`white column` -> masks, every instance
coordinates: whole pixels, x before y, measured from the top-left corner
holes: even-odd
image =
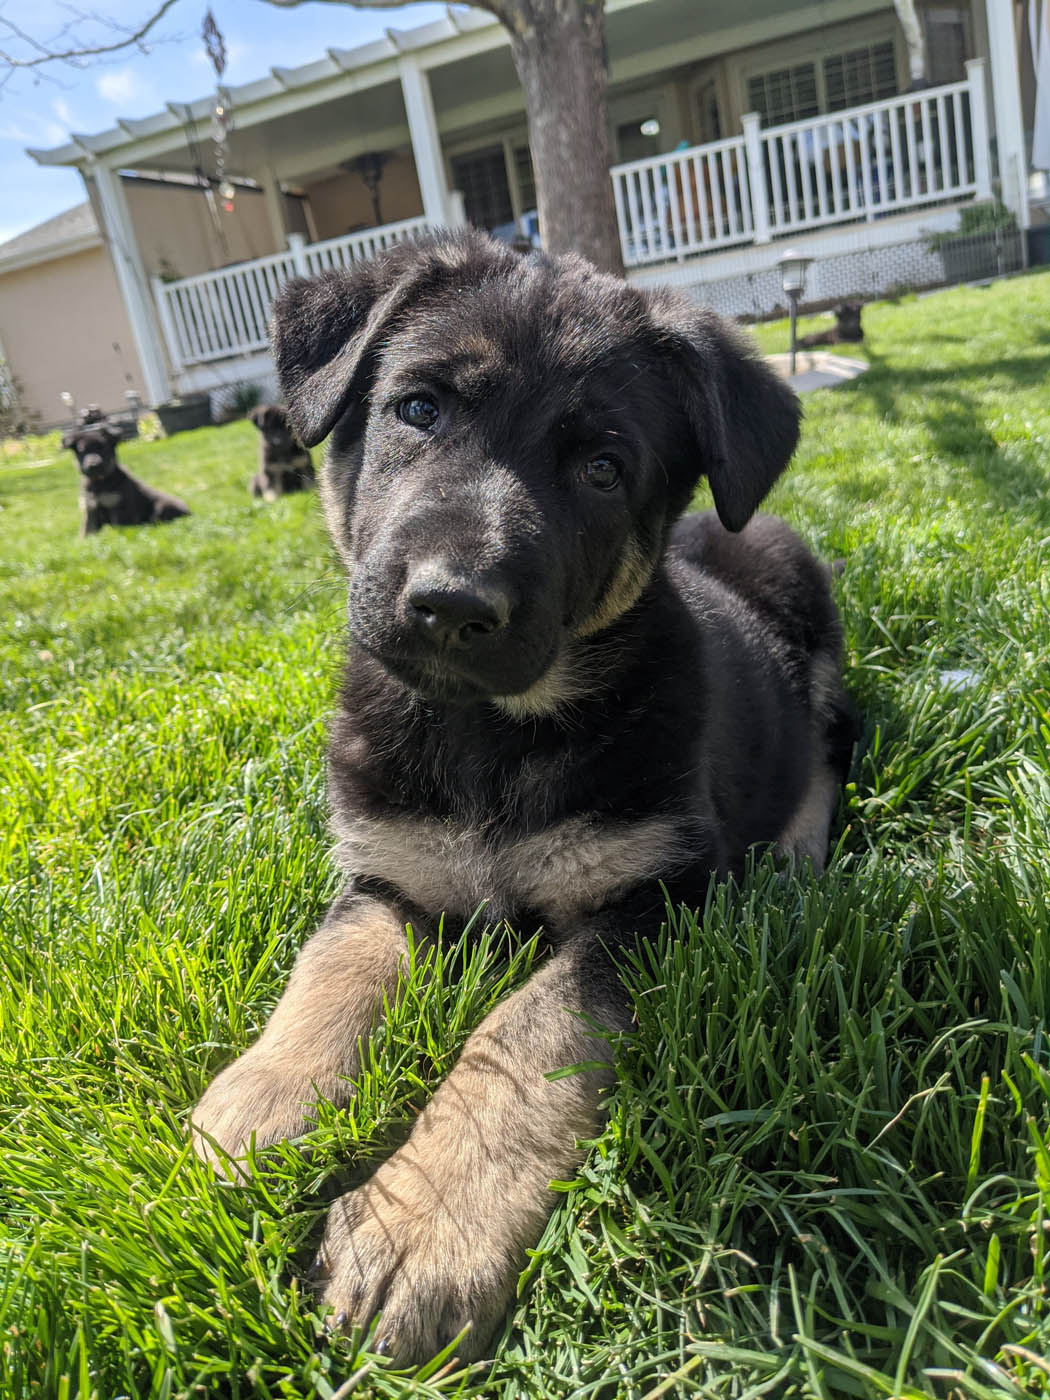
[[[755,244],[763,244],[771,241],[769,221],[769,204],[762,144],[760,133],[760,115],[752,112],[743,115],[741,120],[745,142],[745,155]]]
[[[1019,67],[1014,22],[1015,0],[985,0],[989,45],[989,59],[1001,195],[1003,202],[1014,214],[1021,229],[1029,227],[1026,150],[1020,90]]]
[[[426,218],[434,226],[445,226],[449,223],[448,189],[445,178],[444,165],[429,79],[414,57],[403,54],[399,60],[400,75],[415,164]]]
[[[992,198],[990,167],[990,136],[987,119],[985,81],[985,61],[981,59],[971,59],[966,62],[967,81],[969,85],[970,107],[976,189],[975,196],[979,201]]]
[[[148,291],[148,285],[120,177],[113,169],[93,160],[84,175],[93,180],[103,221],[103,231],[110,249],[115,272],[127,312],[143,373],[145,397],[150,407],[171,398],[171,384],[160,331]]]
[[[275,251],[281,251],[285,246],[288,233],[285,216],[284,197],[279,180],[272,166],[266,165],[259,174],[259,180],[264,196],[265,204],[273,238]]]

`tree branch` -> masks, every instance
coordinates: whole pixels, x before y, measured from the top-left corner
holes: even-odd
[[[463,0],[469,7],[482,9],[492,14],[503,23],[509,26],[519,9],[518,0]],[[322,0],[322,2],[348,4],[353,8],[375,10],[402,9],[408,0]],[[267,3],[284,8],[296,7],[308,0],[267,0]]]
[[[176,4],[178,0],[163,0],[152,14],[135,30],[126,34],[122,39],[105,44],[70,47],[64,50],[51,50],[4,15],[0,14],[0,23],[10,35],[29,46],[34,56],[20,58],[0,48],[0,63],[11,69],[25,69],[38,67],[51,62],[66,62],[76,64],[78,60],[99,57],[141,44],[153,28]],[[67,33],[72,26],[67,26],[63,33]]]

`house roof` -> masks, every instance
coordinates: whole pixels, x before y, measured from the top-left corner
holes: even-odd
[[[343,76],[363,74],[365,70],[480,30],[499,29],[499,22],[489,13],[476,9],[449,6],[443,19],[406,30],[387,28],[385,38],[349,49],[330,48],[321,60],[292,68],[274,67],[266,77],[229,88],[234,109],[241,109]],[[118,119],[117,126],[94,134],[72,133],[70,143],[54,148],[29,148],[26,153],[42,165],[78,165],[91,158],[112,155],[145,139],[184,129],[188,123],[211,121],[215,98],[213,92],[189,103],[168,102],[164,111],[139,119]]]
[[[0,270],[9,270],[14,266],[24,266],[72,253],[101,242],[101,233],[90,203],[85,201],[25,231],[0,245]]]

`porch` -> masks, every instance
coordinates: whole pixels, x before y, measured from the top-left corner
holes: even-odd
[[[817,257],[850,246],[849,226],[869,226],[869,245],[919,240],[918,214],[933,215],[938,228],[951,227],[957,205],[992,197],[983,59],[968,62],[966,79],[807,120],[761,128],[757,114],[745,114],[739,135],[616,166],[611,170],[622,252],[628,276],[639,281],[668,281],[697,292],[716,270],[720,280],[766,272],[775,264],[774,240],[804,235]],[[300,234],[290,234],[286,250],[185,278],[151,282],[171,368],[182,392],[266,371],[267,324],[273,300],[287,279],[349,264],[441,223],[424,215],[309,244]],[[462,201],[453,191],[445,225],[466,223]]]

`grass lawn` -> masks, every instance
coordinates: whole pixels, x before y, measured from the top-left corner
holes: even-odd
[[[73,459],[0,457],[0,1198],[0,1397],[337,1396],[941,1396],[1050,1396],[1050,274],[865,308],[867,375],[809,398],[798,462],[772,501],[824,554],[849,561],[838,587],[847,627],[849,683],[865,719],[830,872],[818,882],[783,882],[763,863],[743,890],[713,889],[707,907],[646,948],[628,972],[639,1006],[608,1128],[560,1204],[526,1272],[492,1368],[439,1365],[407,1378],[349,1342],[327,1343],[300,1274],[318,1240],[324,1196],[387,1152],[495,998],[526,974],[534,947],[491,940],[443,952],[382,1030],[351,1111],[325,1111],[314,1135],[276,1152],[272,1173],[242,1190],[220,1186],[186,1147],[186,1115],[212,1074],[257,1034],[337,883],[328,862],[322,754],[339,662],[344,593],[310,496],[258,509],[247,498],[256,433],[244,423],[123,449],[126,465],[193,506],[192,520],[78,541]],[[761,328],[765,348],[784,348],[784,326]]]

